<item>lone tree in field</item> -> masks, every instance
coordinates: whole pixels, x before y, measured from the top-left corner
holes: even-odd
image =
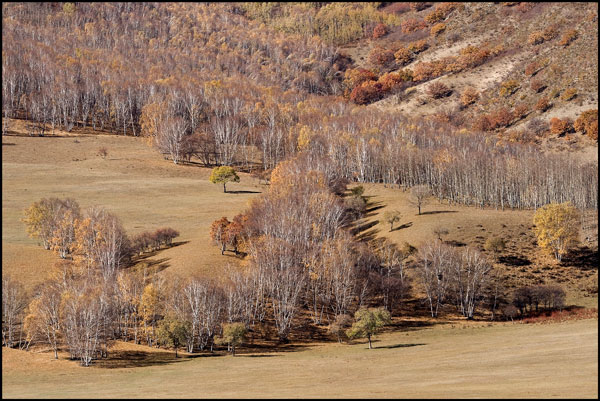
[[[427,203],[427,198],[431,195],[431,190],[425,185],[419,185],[411,188],[411,192],[410,203],[414,206],[418,207],[418,215],[421,215],[421,207]]]
[[[178,358],[177,350],[179,346],[186,343],[190,329],[190,325],[189,323],[170,316],[168,316],[159,323],[157,330],[157,336],[159,341],[164,344],[174,347],[175,351],[175,357]]]
[[[447,228],[440,226],[439,226],[434,229],[433,233],[437,236],[438,240],[442,241],[442,236],[447,235],[449,234],[449,230]]]
[[[240,180],[239,176],[236,173],[233,167],[227,166],[223,166],[219,167],[213,168],[210,178],[209,177],[210,182],[217,184],[218,183],[223,183],[223,190],[226,194],[226,183],[231,182],[239,182]]]
[[[235,351],[236,347],[242,344],[245,339],[246,333],[247,335],[247,330],[244,323],[231,323],[223,325],[223,336],[217,340],[218,342],[224,344],[228,344],[228,346],[231,351],[233,356],[235,356]]]
[[[355,322],[352,326],[346,333],[349,339],[358,338],[368,338],[369,344],[369,349],[372,349],[371,337],[378,333],[383,327],[391,322],[391,317],[389,312],[383,308],[370,308],[368,309],[362,308],[355,312]]]
[[[401,217],[401,216],[400,212],[393,210],[395,211],[386,211],[383,216],[384,221],[390,224],[390,232],[393,231],[393,227],[394,223],[399,221]]]
[[[564,254],[577,243],[579,232],[579,211],[569,202],[559,204],[551,203],[546,205],[538,209],[535,214],[533,219],[534,227],[533,229],[536,234],[539,246],[554,253],[555,258],[560,262]]]
[[[484,245],[484,249],[492,252],[496,255],[497,255],[504,251],[506,247],[506,243],[503,238],[497,237],[489,237]]]

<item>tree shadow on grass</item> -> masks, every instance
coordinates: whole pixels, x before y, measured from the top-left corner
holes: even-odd
[[[412,222],[408,222],[396,227],[392,230],[390,231],[396,231],[407,228],[412,226],[413,224]]]
[[[370,229],[371,228],[379,223],[379,220],[375,220],[373,221],[367,222],[360,224],[362,223],[357,222],[355,226],[351,229],[351,233],[354,235],[358,235],[363,232]]]
[[[263,192],[258,191],[242,190],[238,190],[234,191],[228,190],[227,193],[236,194],[258,194]]]
[[[429,211],[421,212],[421,215],[441,214],[442,213],[457,213],[457,211],[447,210],[442,210],[440,211]]]
[[[373,348],[375,349],[391,349],[400,348],[411,347],[427,345],[428,344],[422,343],[414,343],[410,344],[398,344],[383,346],[377,346]]]
[[[526,266],[531,265],[532,262],[528,259],[523,257],[517,256],[502,256],[498,258],[498,262],[508,265],[515,266]]]
[[[597,270],[599,261],[597,249],[592,249],[586,246],[573,250],[568,254],[564,256],[561,262],[561,266],[570,266],[575,267],[582,270]]]
[[[186,361],[187,357],[181,357],[175,358],[175,352],[157,352],[135,351],[122,351],[109,351],[108,358],[95,360],[93,365],[99,368],[111,369],[120,368],[129,368],[165,365],[182,362]]]

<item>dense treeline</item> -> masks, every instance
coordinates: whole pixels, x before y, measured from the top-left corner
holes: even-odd
[[[245,83],[254,82],[264,90],[275,85],[283,90],[296,89],[325,94],[336,92],[339,79],[335,75],[337,54],[335,48],[325,45],[315,38],[292,37],[273,32],[232,12],[232,5],[222,4],[86,3],[5,3],[3,7],[3,116],[8,117],[16,115],[69,130],[76,125],[88,125],[117,132],[138,134],[142,108],[154,98],[170,95],[186,109],[194,126],[195,116],[203,113],[197,98],[204,99],[204,83],[225,78],[234,78],[240,93],[246,92]]]
[[[414,121],[395,113],[357,107],[332,96],[314,96],[310,94],[341,94],[343,72],[348,65],[336,50],[315,38],[284,36],[239,16],[236,6],[221,4],[63,4],[3,4],[3,117],[17,116],[44,123],[39,128],[58,126],[68,130],[77,124],[148,137],[155,146],[176,164],[194,157],[206,165],[237,165],[251,170],[259,160],[261,169],[268,170],[303,149],[330,157],[342,178],[364,182],[380,182],[403,186],[428,185],[439,199],[471,205],[519,208],[535,208],[548,203],[570,201],[580,209],[597,208],[597,162],[582,164],[566,156],[541,153],[537,147],[501,142],[489,134],[456,132],[456,128],[431,121]]]

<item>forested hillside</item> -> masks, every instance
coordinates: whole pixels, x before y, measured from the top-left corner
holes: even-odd
[[[369,339],[401,316],[436,321],[440,315],[463,319],[531,319],[562,312],[573,295],[597,296],[597,227],[598,191],[597,4],[583,3],[2,3],[2,134],[16,141],[2,144],[12,181],[2,202],[10,216],[11,264],[18,248],[32,252],[35,241],[56,258],[52,267],[44,266],[44,281],[26,289],[17,277],[3,276],[3,345],[23,348],[48,343],[57,359],[61,350],[85,366],[107,357],[116,340],[204,353],[226,346],[232,353],[249,339],[282,344],[303,339]],[[57,175],[55,188],[48,189],[38,172]],[[105,199],[130,219],[126,228],[122,216],[99,203]],[[180,249],[177,264],[157,257]],[[170,273],[182,259],[190,268],[180,275]],[[214,249],[208,270],[201,259],[206,248]],[[416,238],[395,236],[415,224]],[[257,179],[255,186],[231,190],[231,186]],[[31,188],[16,179],[31,172]],[[22,236],[15,234],[17,208]],[[49,137],[65,141],[40,144]],[[494,228],[480,224],[493,219]],[[437,209],[425,211],[428,201]],[[91,146],[101,145],[92,157]]]

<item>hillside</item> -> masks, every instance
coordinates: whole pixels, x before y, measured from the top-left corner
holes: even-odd
[[[598,3],[450,3],[446,2],[292,3],[2,3],[2,296],[3,396],[12,397],[361,397],[597,397],[598,223]]]

